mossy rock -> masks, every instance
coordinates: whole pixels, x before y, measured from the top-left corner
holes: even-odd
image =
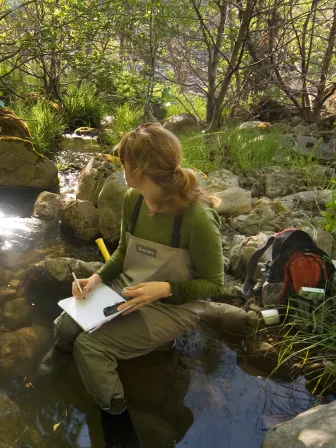
[[[1,132],[0,132],[2,136],[10,136],[24,138],[30,138],[31,135],[27,126],[25,122],[16,116],[13,111],[7,108],[0,108],[0,128]]]

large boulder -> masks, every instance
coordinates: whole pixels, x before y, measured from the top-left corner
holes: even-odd
[[[76,200],[68,201],[62,206],[60,214],[62,224],[73,231],[76,237],[88,241],[92,241],[100,234],[99,223],[99,218],[98,211],[90,201]]]
[[[30,138],[31,136],[28,128],[24,121],[18,118],[14,113],[14,112],[9,109],[4,108],[0,108],[0,136],[8,136],[17,137],[25,139]]]
[[[233,187],[217,193],[216,197],[220,199],[220,203],[217,205],[216,210],[219,214],[224,215],[238,215],[248,213],[252,210],[252,203],[251,192],[237,187]]]
[[[233,229],[245,235],[254,235],[258,233],[267,231],[272,232],[276,232],[281,230],[287,226],[289,214],[289,210],[286,205],[279,201],[272,201],[267,198],[262,198],[254,202],[254,207],[253,212],[247,215],[240,215],[230,219],[230,224]]]
[[[239,187],[239,181],[238,176],[235,175],[230,171],[223,168],[216,171],[211,172],[208,176],[208,177],[207,181],[209,186],[220,189],[224,189],[235,188]]]
[[[4,391],[0,391],[0,447],[15,448],[30,447],[39,448],[46,447],[46,445],[39,433],[25,422],[23,418],[23,414],[20,409],[9,397]]]
[[[106,241],[112,242],[117,240],[120,235],[120,228],[122,205],[124,195],[128,188],[125,181],[123,171],[118,171],[107,178],[99,195],[98,202],[99,224],[100,230],[103,237]]]
[[[196,118],[190,114],[184,113],[182,114],[174,115],[165,122],[163,126],[170,131],[176,134],[193,131],[200,130],[200,125]]]
[[[61,201],[59,195],[52,193],[44,191],[45,192],[40,193],[35,202],[34,206],[33,215],[42,220],[47,220],[58,219],[61,206]]]
[[[98,201],[98,197],[106,179],[108,177],[114,172],[116,171],[116,165],[113,160],[120,160],[107,155],[106,156],[102,155],[103,156],[98,156],[92,157],[90,161],[80,175],[78,183],[78,191],[75,199],[90,201],[97,207]],[[109,157],[112,161],[107,159]]]
[[[35,151],[32,144],[27,140],[15,137],[0,137],[0,182],[2,187],[22,187],[44,189],[48,189],[53,188],[58,185],[58,172],[55,164],[50,160]]]
[[[300,414],[291,420],[287,422],[280,424],[269,430],[262,445],[262,448],[334,448],[336,439],[336,402],[312,408],[307,411]]]
[[[334,139],[330,139],[329,141],[325,142],[321,139],[319,141],[316,137],[299,135],[295,138],[297,138],[297,152],[306,156],[311,156],[315,159],[319,160],[322,162],[335,162],[336,158]]]
[[[28,326],[15,331],[2,333],[0,335],[0,374],[2,377],[9,378],[17,376],[23,377],[32,373],[35,369],[43,354],[49,346],[52,338],[52,332],[50,328],[38,326]]]

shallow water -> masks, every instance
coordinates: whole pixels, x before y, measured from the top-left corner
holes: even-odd
[[[260,448],[267,429],[280,422],[284,421],[309,408],[314,400],[305,388],[303,379],[291,384],[269,380],[238,367],[236,351],[222,340],[209,328],[200,328],[178,341],[177,347],[168,352],[154,353],[126,363],[120,367],[126,393],[130,400],[129,408],[136,434],[144,447],[153,448],[188,447],[197,448]],[[99,410],[84,390],[74,364],[72,364],[56,378],[40,381],[18,379],[6,385],[6,391],[18,406],[28,426],[36,429],[47,447],[103,447],[104,443]],[[94,244],[87,244],[67,238],[62,234],[58,223],[46,223],[30,217],[36,194],[29,192],[11,192],[0,189],[0,230],[2,255],[9,255],[33,248],[42,249],[54,246],[62,249],[64,254],[85,260],[100,259],[98,250]],[[126,424],[111,420],[108,424],[110,434],[118,433],[119,440],[108,446],[136,448],[140,445],[130,437],[131,429]],[[66,175],[61,175],[61,192],[68,197],[75,194],[73,186],[79,171],[69,171]]]

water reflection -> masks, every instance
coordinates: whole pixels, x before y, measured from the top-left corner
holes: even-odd
[[[226,346],[224,342],[213,337],[208,331],[198,330],[178,341],[178,348],[167,352],[158,352],[120,364],[119,369],[129,404],[129,409],[138,442],[127,422],[108,418],[104,421],[105,435],[109,442],[108,447],[136,448],[140,446],[146,448],[168,448],[189,446],[193,448],[260,448],[266,430],[276,424],[286,420],[311,407],[312,399],[301,380],[291,385],[249,375],[237,366],[235,353]],[[36,381],[29,389],[17,384],[11,386],[12,398],[18,403],[27,423],[38,430],[47,446],[88,448],[104,446],[100,412],[95,404],[85,391],[73,363],[57,377],[50,380]],[[53,431],[54,425],[59,423],[57,429]]]

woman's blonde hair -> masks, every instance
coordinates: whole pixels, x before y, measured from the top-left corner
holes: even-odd
[[[177,213],[183,211],[190,203],[198,201],[214,206],[216,202],[215,198],[209,196],[200,188],[199,181],[192,169],[181,168],[182,158],[182,153],[180,141],[174,134],[159,124],[155,123],[146,123],[127,133],[122,139],[118,146],[119,157],[123,165],[127,162],[131,171],[138,169],[140,173],[147,176],[154,182],[164,189],[165,195],[159,199],[159,208],[164,208],[173,213]]]

